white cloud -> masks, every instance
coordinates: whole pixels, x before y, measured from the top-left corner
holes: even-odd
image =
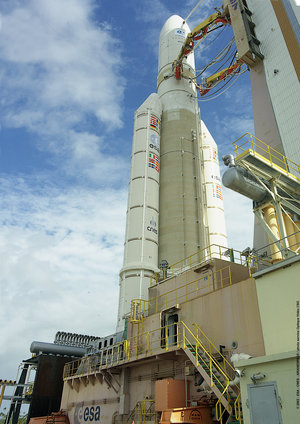
[[[118,291],[118,272],[121,267],[125,223],[126,191],[100,190],[91,191],[72,189],[63,191],[56,188],[34,189],[20,179],[12,182],[8,180],[1,180],[1,197],[4,203],[1,211],[0,252],[2,265],[0,278],[1,296],[1,320],[2,324],[0,359],[2,378],[12,378],[20,361],[30,356],[29,347],[32,340],[52,341],[57,330],[92,334],[101,336],[114,332],[116,322]]]
[[[2,7],[2,23],[0,33],[0,47],[1,67],[0,78],[1,98],[0,105],[2,127],[24,128],[38,135],[38,147],[43,150],[50,150],[55,153],[63,154],[70,159],[69,164],[75,164],[78,170],[79,162],[69,156],[77,151],[72,146],[76,132],[82,143],[86,142],[85,153],[91,148],[89,155],[93,166],[99,158],[101,145],[100,138],[95,139],[94,130],[89,122],[92,118],[98,122],[98,133],[104,134],[122,126],[122,105],[125,80],[120,74],[121,56],[121,45],[113,35],[110,27],[104,23],[96,25],[92,19],[96,3],[90,0],[83,2],[79,0],[53,0],[49,1],[27,0],[23,2],[12,2],[11,6]],[[74,130],[79,125],[87,130],[83,131]],[[96,142],[89,142],[92,136]],[[86,165],[83,160],[82,167]]]
[[[100,120],[109,125],[121,126],[120,96],[122,96],[124,80],[118,78],[118,90],[115,89],[115,82],[121,61],[118,41],[112,36],[110,28],[104,25],[100,26],[95,26],[89,17],[93,10],[91,1],[84,2],[77,0],[52,0],[51,2],[34,0],[28,0],[25,6],[12,9],[9,13],[2,16],[2,25],[0,43],[1,59],[6,61],[5,78],[6,85],[9,89],[18,88],[13,99],[5,99],[8,104],[22,100],[25,104],[27,110],[35,111],[39,105],[44,108],[44,117],[52,108],[71,105],[77,107],[82,115],[89,112],[95,114]],[[40,120],[22,118],[19,123],[32,129]],[[14,125],[18,124],[17,118],[19,114],[15,114]],[[9,76],[9,71],[15,66],[13,75]],[[11,117],[5,116],[9,122]]]

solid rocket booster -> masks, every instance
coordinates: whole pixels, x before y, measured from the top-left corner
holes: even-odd
[[[219,248],[215,246],[227,247],[227,240],[225,220],[221,182],[220,171],[217,146],[212,136],[203,121],[201,121],[201,135],[202,171],[204,186],[205,202],[206,200],[205,206],[203,211],[204,215],[204,220],[206,228],[207,242],[206,246],[210,246],[210,254],[217,257],[219,253]]]
[[[131,300],[135,298],[144,299],[148,298],[149,277],[159,270],[157,266],[158,260],[158,225],[159,203],[160,136],[161,110],[161,103],[157,93],[152,93],[136,112],[135,116],[129,189],[123,267],[120,272],[120,289],[117,331],[122,331],[124,324],[124,316],[128,314],[130,310]]]
[[[217,161],[210,161],[206,154],[209,150],[217,152],[216,144],[205,126],[204,133],[210,135],[203,138],[195,84],[190,81],[195,77],[194,53],[190,53],[183,61],[181,79],[176,79],[173,64],[179,53],[187,35],[191,31],[181,17],[174,15],[167,20],[161,31],[159,43],[159,57],[157,87],[162,104],[160,193],[159,240],[159,262],[165,259],[169,264],[173,264],[213,243],[227,246],[222,196],[221,191],[219,165]],[[209,174],[205,170],[205,165],[209,165]],[[219,222],[214,219],[218,217]]]
[[[148,299],[149,277],[155,272],[159,271],[158,267],[162,260],[167,260],[169,264],[173,264],[213,244],[227,246],[226,234],[217,146],[205,125],[201,123],[195,86],[191,80],[195,77],[194,53],[190,53],[183,61],[181,79],[176,79],[173,63],[176,59],[190,29],[181,17],[174,15],[167,20],[161,31],[159,43],[159,58],[157,88],[157,94],[151,94],[136,112],[135,117],[127,215],[123,268],[120,273],[120,293],[117,331],[124,330],[124,317],[130,314],[131,299]],[[209,253],[218,252],[218,249],[212,248]]]

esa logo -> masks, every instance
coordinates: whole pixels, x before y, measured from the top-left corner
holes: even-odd
[[[84,407],[80,406],[77,405],[75,409],[74,416],[74,424],[82,424],[86,423],[99,422],[100,420],[100,406],[92,406],[88,407],[88,406]]]
[[[149,147],[157,151],[158,153],[159,151],[159,138],[156,134],[152,134],[150,138],[151,143],[150,143]]]

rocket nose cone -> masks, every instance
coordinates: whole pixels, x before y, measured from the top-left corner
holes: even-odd
[[[174,61],[177,57],[181,49],[190,30],[189,26],[184,22],[183,18],[177,15],[173,15],[167,19],[162,29],[160,34],[159,45],[159,51],[158,72],[160,73],[164,67],[172,65]],[[194,60],[194,56],[193,52],[189,54],[187,59],[184,59],[184,64],[186,64],[193,69],[195,68]]]
[[[160,34],[160,38],[161,38],[167,34],[175,29],[179,29],[180,28],[186,31],[186,33],[190,32],[190,30],[189,26],[185,23],[184,22],[183,18],[177,15],[173,15],[168,18],[163,27]]]

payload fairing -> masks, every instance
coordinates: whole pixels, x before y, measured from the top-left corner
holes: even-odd
[[[195,76],[195,67],[193,51],[184,61],[180,80],[176,78],[173,64],[190,30],[181,17],[174,15],[167,20],[162,29],[159,42],[159,58],[157,88],[157,93],[152,93],[136,112],[133,140],[123,267],[120,272],[120,289],[117,331],[123,331],[125,317],[129,314],[131,299],[148,299],[149,276],[159,271],[159,265],[163,259],[172,264],[211,245],[227,246],[227,242],[217,146],[203,122],[201,123],[196,90],[193,80]]]

